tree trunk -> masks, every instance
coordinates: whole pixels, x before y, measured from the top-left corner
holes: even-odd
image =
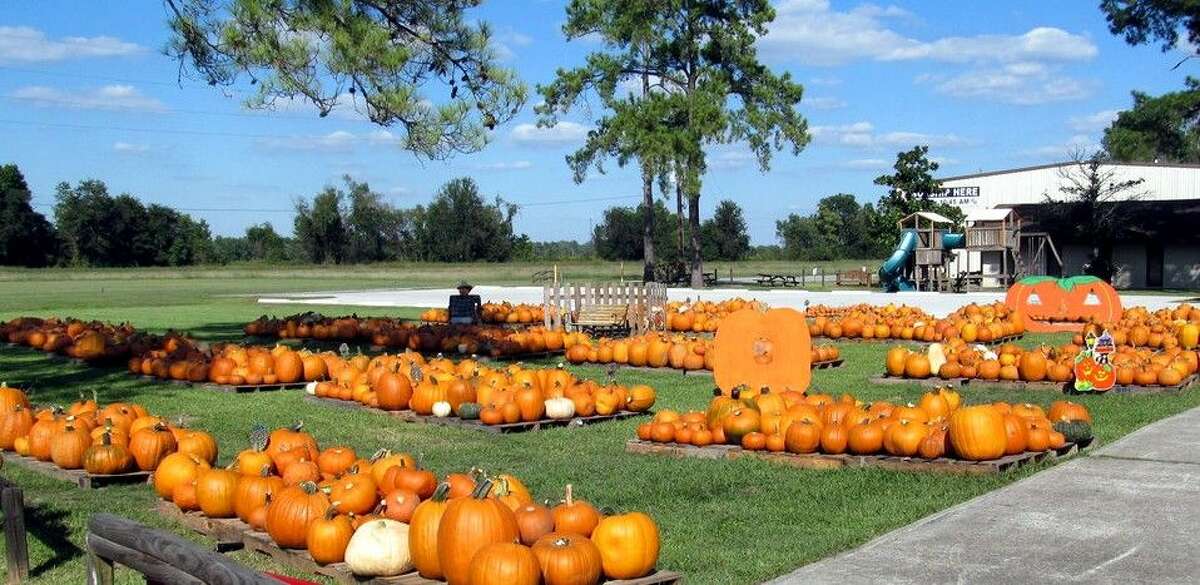
[[[677,244],[677,251],[678,259],[682,260],[685,256],[686,247],[685,238],[685,231],[686,221],[683,203],[684,197],[682,171],[680,167],[676,164],[675,181],[676,192]]]
[[[691,286],[698,289],[704,287],[700,231],[700,213],[699,208],[700,196],[698,192],[689,195],[689,212],[690,264]]]
[[[655,279],[655,270],[654,223],[653,176],[649,165],[643,162],[643,252],[644,260],[643,281],[652,283]]]

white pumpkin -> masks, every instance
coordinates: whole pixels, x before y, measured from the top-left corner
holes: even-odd
[[[316,395],[316,389],[319,382],[315,381],[311,381],[305,385],[305,390],[306,394],[311,395]]]
[[[452,408],[449,402],[445,401],[438,401],[433,404],[432,408],[432,412],[434,416],[441,418],[449,416],[452,412]]]
[[[395,576],[411,571],[413,567],[409,547],[409,525],[386,518],[368,522],[359,527],[352,536],[345,553],[345,562],[354,574],[360,576]]]
[[[940,343],[932,343],[929,347],[927,353],[928,359],[930,366],[930,370],[935,376],[939,372],[941,368],[947,361],[945,347]]]
[[[544,400],[546,417],[553,419],[568,419],[574,416],[575,412],[575,407],[574,403],[571,399],[562,397]]]

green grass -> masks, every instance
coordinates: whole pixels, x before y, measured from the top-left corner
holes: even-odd
[[[219,439],[222,463],[243,446],[246,431],[255,420],[275,427],[302,419],[323,445],[348,444],[365,453],[384,446],[422,454],[426,464],[440,474],[474,467],[515,473],[526,481],[539,499],[557,497],[564,483],[574,483],[581,497],[613,510],[646,510],[660,523],[664,543],[660,566],[686,573],[689,583],[752,584],[862,543],[875,536],[1033,473],[1035,468],[993,477],[967,478],[870,470],[806,471],[750,460],[728,461],[679,460],[624,454],[624,443],[633,436],[636,420],[499,437],[465,430],[398,423],[389,417],[309,404],[295,391],[231,396],[136,379],[117,369],[87,369],[21,348],[0,349],[0,380],[33,388],[36,402],[69,402],[81,391],[97,390],[104,401],[135,400],[166,416],[185,415]],[[246,293],[339,289],[412,284],[396,275],[381,277],[340,269],[323,272],[232,277],[183,273],[116,271],[71,278],[71,272],[29,273],[30,278],[0,279],[0,317],[53,314],[128,321],[148,329],[178,328],[212,338],[239,336],[241,323],[267,311]],[[6,467],[3,474],[25,488],[31,534],[30,551],[35,583],[82,582],[85,563],[80,549],[89,516],[98,512],[109,512],[199,538],[153,512],[154,498],[145,485],[87,491],[14,467]],[[871,385],[867,379],[881,370],[888,344],[843,344],[844,367],[814,372],[814,389],[835,394],[849,391],[864,400],[914,401],[922,391],[917,385]],[[1176,396],[1109,396],[1080,398],[1095,414],[1099,439],[1107,443],[1143,425],[1200,404],[1200,391]],[[706,377],[624,371],[618,374],[621,382],[646,382],[659,389],[659,408],[700,409],[707,405],[711,381]],[[1046,404],[1058,397],[1052,393],[970,389],[963,393],[968,401],[1026,401]],[[247,552],[232,556],[257,568],[283,571],[269,561]],[[576,368],[582,376],[601,377],[600,367]],[[1027,338],[1026,345],[1056,339],[1051,336]],[[412,311],[371,310],[376,313],[411,315]],[[135,582],[124,571],[121,582]]]

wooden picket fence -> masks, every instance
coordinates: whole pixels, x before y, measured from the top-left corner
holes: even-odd
[[[634,334],[665,329],[665,308],[667,300],[667,287],[660,283],[617,283],[583,284],[556,283],[544,285],[544,324],[547,328],[571,330],[579,313],[589,307],[628,306],[628,325]]]

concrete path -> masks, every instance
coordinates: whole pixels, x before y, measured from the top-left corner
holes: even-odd
[[[667,292],[670,300],[700,299],[717,301],[736,297],[760,299],[775,307],[790,307],[802,310],[806,303],[842,306],[864,303],[879,305],[891,303],[918,306],[938,317],[942,317],[969,303],[990,303],[1004,298],[1004,292],[987,292],[956,294],[925,292],[885,293],[874,290],[843,290],[818,292],[792,289],[757,290],[725,288],[701,290],[685,288],[672,288]],[[352,291],[335,291],[280,295],[260,298],[258,302],[264,304],[338,305],[376,307],[444,307],[453,290],[448,289],[407,289]],[[543,288],[539,286],[479,286],[474,290],[486,301],[541,304],[543,300]],[[1151,310],[1172,306],[1185,297],[1151,295],[1125,296],[1126,305],[1145,305]]]
[[[877,538],[859,548],[806,566],[773,582],[780,584],[836,584],[1023,583],[1200,584],[1200,407],[1147,426],[1106,447]]]

